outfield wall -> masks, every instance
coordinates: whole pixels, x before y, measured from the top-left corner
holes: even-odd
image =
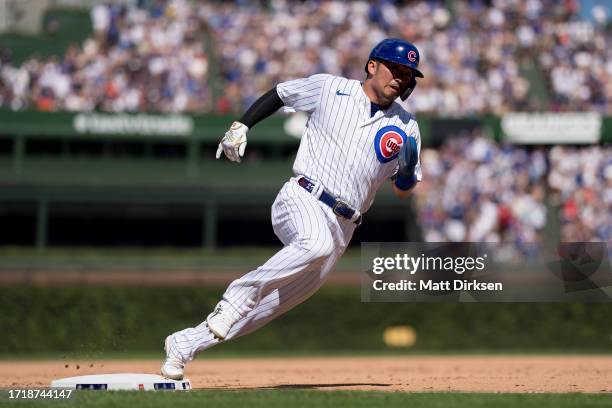
[[[224,351],[270,351],[323,350],[350,351],[387,349],[382,335],[389,326],[411,326],[416,334],[416,343],[405,351],[434,352],[447,350],[478,351],[485,350],[502,351],[612,351],[610,314],[612,310],[609,304],[491,304],[361,303],[359,288],[327,287],[320,290],[314,297],[263,329],[244,338],[223,345]],[[15,286],[0,286],[0,332],[2,336],[0,354],[15,356],[35,352],[79,352],[100,355],[111,352],[139,353],[161,351],[161,344],[167,334],[199,323],[212,309],[223,291],[223,287],[172,287],[168,288],[84,287],[50,288]]]

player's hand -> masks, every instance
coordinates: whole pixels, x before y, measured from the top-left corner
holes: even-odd
[[[245,125],[235,120],[220,142],[216,154],[216,159],[221,158],[221,152],[224,152],[228,159],[239,163],[244,155],[247,143],[247,139],[246,134],[249,128]]]
[[[418,149],[416,139],[413,137],[408,137],[406,141],[402,146],[398,155],[398,174],[404,176],[412,176],[414,173],[414,169],[418,162]]]

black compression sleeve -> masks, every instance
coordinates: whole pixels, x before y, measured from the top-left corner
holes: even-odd
[[[277,92],[275,87],[274,87],[256,100],[242,116],[239,121],[250,128],[262,120],[270,116],[271,115],[284,105]]]

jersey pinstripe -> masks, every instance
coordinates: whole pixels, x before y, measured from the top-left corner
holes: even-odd
[[[393,126],[403,130],[405,134],[416,139],[419,152],[421,145],[419,128],[413,115],[403,109],[399,103],[394,103],[387,109],[370,116],[370,101],[364,92],[360,82],[326,74],[318,74],[310,77],[286,82],[277,85],[277,93],[286,106],[298,111],[303,111],[310,115],[304,131],[293,169],[294,175],[303,175],[320,184],[329,192],[364,213],[371,207],[376,192],[382,183],[397,172],[397,159],[381,163],[375,151],[375,138],[382,129]],[[415,172],[418,180],[422,178],[419,159]]]
[[[309,77],[279,84],[276,90],[287,108],[307,112],[309,117],[293,168],[295,177],[286,182],[276,198],[271,213],[274,232],[285,246],[265,263],[232,282],[225,291],[219,305],[227,313],[232,313],[233,325],[224,340],[236,338],[256,330],[310,297],[323,283],[348,245],[357,224],[335,214],[330,207],[296,183],[297,176],[305,176],[336,197],[343,200],[363,213],[371,206],[375,193],[383,182],[397,172],[397,152],[405,137],[415,137],[420,152],[420,135],[416,120],[397,103],[371,117],[369,100],[358,81],[322,74]],[[219,343],[208,327],[206,321],[195,327],[182,330],[173,334],[169,353],[185,362],[193,359],[196,354]],[[417,179],[421,179],[420,163],[415,170]]]
[[[276,234],[285,246],[264,264],[231,283],[226,290],[220,303],[226,310],[231,310],[240,316],[230,330],[226,340],[237,338],[255,330],[301,303],[317,291],[323,283],[348,245],[356,226],[352,222],[336,216],[331,209],[301,187],[291,178],[281,189],[272,207],[272,223]],[[202,322],[199,326],[182,330],[173,334],[174,344],[172,352],[184,361],[191,361],[198,353],[221,342],[208,330],[206,322]]]

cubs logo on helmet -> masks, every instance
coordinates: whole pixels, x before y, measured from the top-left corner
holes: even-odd
[[[396,158],[402,146],[407,141],[407,135],[403,130],[396,126],[387,126],[380,129],[376,134],[374,142],[374,148],[379,162],[386,163]]]

